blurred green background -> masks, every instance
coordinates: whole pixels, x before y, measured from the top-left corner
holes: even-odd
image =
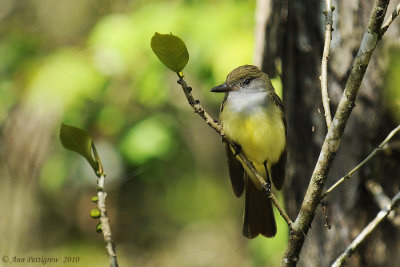
[[[150,48],[150,40],[154,32],[173,33],[185,40],[191,58],[185,70],[186,80],[194,89],[194,94],[215,118],[223,96],[209,93],[210,88],[221,83],[232,68],[253,62],[255,1],[134,1],[118,0],[22,1],[2,0],[0,11],[0,120],[4,136],[3,145],[7,147],[2,156],[7,159],[2,166],[10,190],[4,195],[2,204],[12,215],[3,217],[3,232],[8,232],[16,241],[1,248],[7,255],[49,257],[80,256],[79,266],[108,266],[102,235],[95,233],[96,220],[89,218],[89,211],[96,206],[89,200],[96,192],[96,178],[89,166],[80,156],[64,149],[58,138],[60,124],[64,122],[87,130],[93,138],[107,173],[106,188],[109,215],[120,266],[244,266],[277,265],[283,252],[287,237],[287,227],[278,215],[278,233],[275,239],[258,238],[250,241],[241,236],[243,200],[235,198],[229,181],[221,139],[192,111],[176,82],[177,76],[160,63]],[[27,162],[38,171],[27,171],[22,176],[19,169]],[[16,192],[33,197],[19,203]],[[10,154],[18,159],[14,166]],[[21,183],[14,182],[19,174]],[[18,212],[22,204],[26,211]]]
[[[237,66],[253,62],[255,1],[177,0],[173,1],[83,0],[56,1],[52,0],[0,0],[0,118],[1,136],[0,147],[2,183],[0,190],[0,207],[3,212],[0,222],[0,233],[4,240],[11,240],[0,245],[0,252],[9,256],[79,257],[80,261],[72,266],[109,266],[102,236],[95,232],[97,221],[90,218],[89,211],[96,206],[90,200],[96,193],[96,177],[85,160],[62,147],[58,138],[61,122],[86,129],[94,140],[107,174],[106,183],[108,210],[120,266],[275,266],[279,264],[286,242],[288,228],[277,213],[278,233],[272,240],[260,237],[249,241],[241,236],[243,200],[235,198],[231,188],[221,138],[193,112],[176,82],[177,76],[161,64],[151,50],[150,40],[154,32],[167,33],[171,32],[185,40],[191,58],[184,71],[188,84],[194,88],[193,94],[216,119],[223,96],[210,93],[211,88],[223,82],[228,72]],[[387,85],[387,98],[391,109],[399,115],[400,97],[398,87],[400,54],[397,50],[392,52]],[[275,87],[281,92],[279,81],[274,80]]]

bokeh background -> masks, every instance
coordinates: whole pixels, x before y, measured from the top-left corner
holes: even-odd
[[[256,1],[236,0],[223,1],[211,0],[73,0],[65,1],[43,0],[0,0],[0,257],[58,257],[61,261],[66,257],[79,257],[79,263],[69,263],[74,266],[109,266],[102,236],[95,232],[97,221],[89,217],[89,211],[97,206],[89,200],[96,194],[96,177],[85,160],[78,155],[63,148],[59,140],[59,129],[62,122],[87,130],[95,143],[105,168],[108,211],[120,266],[278,266],[285,247],[289,230],[277,213],[278,233],[272,240],[260,237],[253,240],[242,238],[241,231],[244,200],[235,198],[231,188],[221,138],[200,119],[188,105],[173,73],[160,63],[150,49],[150,40],[155,32],[172,33],[181,37],[188,47],[190,59],[184,73],[194,95],[216,119],[223,95],[209,93],[211,88],[223,82],[228,72],[237,66],[254,62]],[[398,37],[392,39],[395,45],[378,55],[386,64],[369,66],[382,69],[384,88],[383,110],[398,124],[400,120],[400,53]],[[342,66],[340,50],[332,59],[332,66]],[[279,95],[282,90],[279,78],[272,80]],[[27,263],[13,263],[13,266],[27,266]],[[344,54],[350,63],[351,54]],[[299,50],[305,45],[299,40]],[[0,267],[10,265],[0,261]],[[391,27],[399,27],[396,20]],[[281,204],[286,204],[279,193]],[[338,99],[339,92],[331,98]],[[44,266],[39,263],[28,266]]]
[[[255,13],[256,1],[215,1],[81,0],[58,1],[48,0],[0,0],[0,169],[1,173],[0,204],[0,233],[2,237],[0,253],[13,257],[79,257],[79,263],[70,264],[76,266],[108,266],[102,235],[95,233],[97,221],[89,217],[89,211],[96,206],[90,200],[96,193],[96,177],[85,160],[62,147],[59,140],[59,129],[62,122],[88,130],[95,143],[107,173],[106,183],[108,211],[120,266],[245,266],[278,265],[286,243],[288,228],[278,215],[278,233],[275,239],[258,238],[250,241],[241,236],[243,200],[235,198],[229,181],[221,139],[192,111],[176,82],[177,76],[160,63],[150,48],[150,40],[154,32],[167,33],[171,32],[185,40],[191,57],[185,71],[187,81],[194,89],[193,93],[213,116],[217,118],[219,106],[223,96],[210,93],[210,88],[223,82],[228,72],[238,65],[253,63]],[[275,87],[280,92],[280,81],[274,80]]]

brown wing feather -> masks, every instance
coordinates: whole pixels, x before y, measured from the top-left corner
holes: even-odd
[[[233,190],[236,196],[236,197],[240,197],[243,193],[244,189],[244,170],[240,162],[237,160],[232,151],[229,144],[225,141],[225,146],[227,157],[228,168]]]
[[[287,155],[286,148],[285,149],[280,157],[280,158],[277,164],[271,166],[271,174],[272,180],[276,189],[279,190],[281,190],[285,180],[285,173],[286,155]]]
[[[285,179],[285,167],[286,163],[287,153],[286,146],[280,157],[278,163],[272,166],[271,167],[271,177],[276,189],[280,190],[282,187],[284,183]],[[274,92],[269,94],[272,100],[275,104],[282,112],[282,119],[284,123],[286,138],[287,136],[287,125],[284,112],[284,106],[282,100]]]
[[[284,113],[284,106],[282,101],[278,95],[274,92],[270,92],[269,95],[271,99],[280,110]],[[286,127],[286,122],[285,125]]]

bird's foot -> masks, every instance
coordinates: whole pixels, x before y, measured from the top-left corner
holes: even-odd
[[[241,146],[238,144],[233,142],[232,144],[232,148],[234,152],[234,156],[236,156],[240,154],[242,149],[241,150]]]
[[[271,183],[268,179],[265,184],[263,186],[263,190],[266,194],[269,199],[271,196]]]

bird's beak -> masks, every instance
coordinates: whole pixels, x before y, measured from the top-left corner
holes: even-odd
[[[211,92],[219,93],[224,92],[228,92],[234,90],[234,88],[233,87],[228,85],[225,83],[222,84],[211,89]]]

